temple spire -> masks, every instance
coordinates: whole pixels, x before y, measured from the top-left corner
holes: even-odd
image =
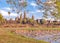
[[[24,10],[24,19],[26,19],[26,12]]]

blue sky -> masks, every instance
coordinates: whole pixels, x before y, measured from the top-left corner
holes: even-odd
[[[37,7],[36,2],[35,4],[34,0],[28,0],[28,4],[29,4],[26,8],[27,11],[28,9],[30,13],[27,13],[27,17],[30,17],[31,18],[33,14],[35,18],[36,19],[38,19],[42,18],[43,14],[42,12],[44,12],[37,9]],[[10,15],[10,17],[9,16],[7,12],[12,10],[8,7],[10,6],[6,3],[6,0],[0,0],[0,11],[5,18],[10,18],[14,18],[18,16],[18,14],[12,12]],[[42,0],[40,1],[45,2],[47,0]]]

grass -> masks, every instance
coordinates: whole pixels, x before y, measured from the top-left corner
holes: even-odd
[[[5,28],[8,30],[45,30],[43,31],[48,30],[56,30],[60,31],[60,28],[55,28],[49,27],[51,28],[47,27],[40,27],[36,28],[34,27],[30,27],[28,28],[13,28],[9,29],[11,28]]]
[[[41,40],[37,40],[30,38],[19,35],[12,33],[8,30],[6,29],[1,29],[0,27],[0,34],[1,32],[0,37],[0,43],[49,43]]]
[[[18,31],[18,29],[21,30],[59,30],[60,32],[60,28],[47,28],[49,27],[43,28],[45,27],[41,28],[37,28],[32,27],[28,28],[21,28],[23,29],[17,28]]]
[[[47,42],[41,41],[33,39],[27,38],[21,36],[11,35],[0,35],[0,43],[49,43]]]

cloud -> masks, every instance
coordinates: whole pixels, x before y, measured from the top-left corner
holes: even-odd
[[[31,11],[28,13],[37,13],[32,11]]]
[[[11,10],[11,8],[7,7],[8,8],[4,8],[7,10]]]
[[[32,2],[29,4],[35,7],[37,6],[37,4],[33,2]]]
[[[3,16],[3,17],[8,18],[9,18],[9,16],[8,11],[2,10],[0,8],[0,11]],[[17,17],[17,14],[16,13],[12,13],[11,12],[10,17],[15,18],[13,17]]]
[[[12,9],[8,7],[4,7],[3,9],[2,7],[2,10],[9,11],[13,10]]]
[[[43,13],[45,11],[43,10],[37,10],[36,11],[32,11],[28,12],[33,14],[36,13],[41,13],[39,12]]]
[[[8,13],[6,11],[2,10],[0,10],[1,14],[4,16],[8,16]]]
[[[36,10],[36,12],[44,12],[44,10]]]

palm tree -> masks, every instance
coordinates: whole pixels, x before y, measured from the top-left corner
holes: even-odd
[[[9,18],[10,16],[10,12],[8,12]]]
[[[10,15],[10,12],[7,13]]]

